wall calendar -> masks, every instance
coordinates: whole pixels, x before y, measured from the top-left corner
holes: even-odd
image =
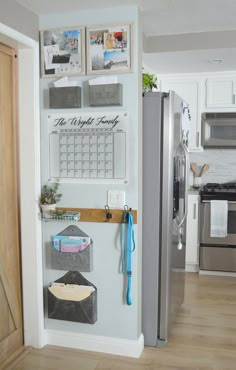
[[[128,120],[128,114],[125,112],[98,112],[94,113],[88,112],[84,113],[55,113],[48,115],[49,141],[49,175],[50,179],[58,178],[62,179],[107,180],[125,180],[127,175],[126,156],[126,151]]]

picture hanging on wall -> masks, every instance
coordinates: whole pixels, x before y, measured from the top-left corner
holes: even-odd
[[[127,73],[132,71],[133,68],[132,63],[132,51],[131,24],[127,24],[125,25],[105,25],[89,27],[87,29],[87,74]]]
[[[64,28],[47,30],[40,32],[41,50],[41,73],[42,77],[56,77],[72,75],[85,75],[85,35],[84,28],[80,27],[71,27],[69,28]]]

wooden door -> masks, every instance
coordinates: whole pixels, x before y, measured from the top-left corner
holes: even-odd
[[[12,354],[18,350],[23,344],[22,315],[21,290],[20,255],[19,222],[18,184],[17,167],[17,131],[16,108],[16,65],[17,61],[14,50],[0,43],[0,369],[2,363]]]

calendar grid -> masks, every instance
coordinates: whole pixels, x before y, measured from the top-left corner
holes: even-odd
[[[60,160],[59,169],[61,178],[75,178],[110,179],[114,178],[114,134],[112,131],[102,130],[91,131],[87,130],[61,130],[59,134],[59,152]]]

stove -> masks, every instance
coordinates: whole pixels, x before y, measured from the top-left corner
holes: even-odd
[[[203,186],[202,190],[200,192],[201,197],[201,201],[220,200],[236,201],[236,183],[227,183],[223,184],[215,183],[207,183],[207,184]]]
[[[230,272],[236,273],[236,183],[230,182],[232,183],[225,183],[221,184],[215,183],[209,183],[202,187],[201,192],[201,198],[202,202],[200,208],[200,239],[199,260],[200,270],[205,270],[226,272]],[[211,231],[215,225],[214,221],[218,218],[212,218],[211,200],[224,200],[228,201],[227,218],[224,217],[224,222],[227,222],[227,232],[224,237],[215,235],[211,236]],[[223,221],[222,210],[219,208],[216,212],[219,216],[219,220]],[[221,224],[216,223],[219,227]]]

